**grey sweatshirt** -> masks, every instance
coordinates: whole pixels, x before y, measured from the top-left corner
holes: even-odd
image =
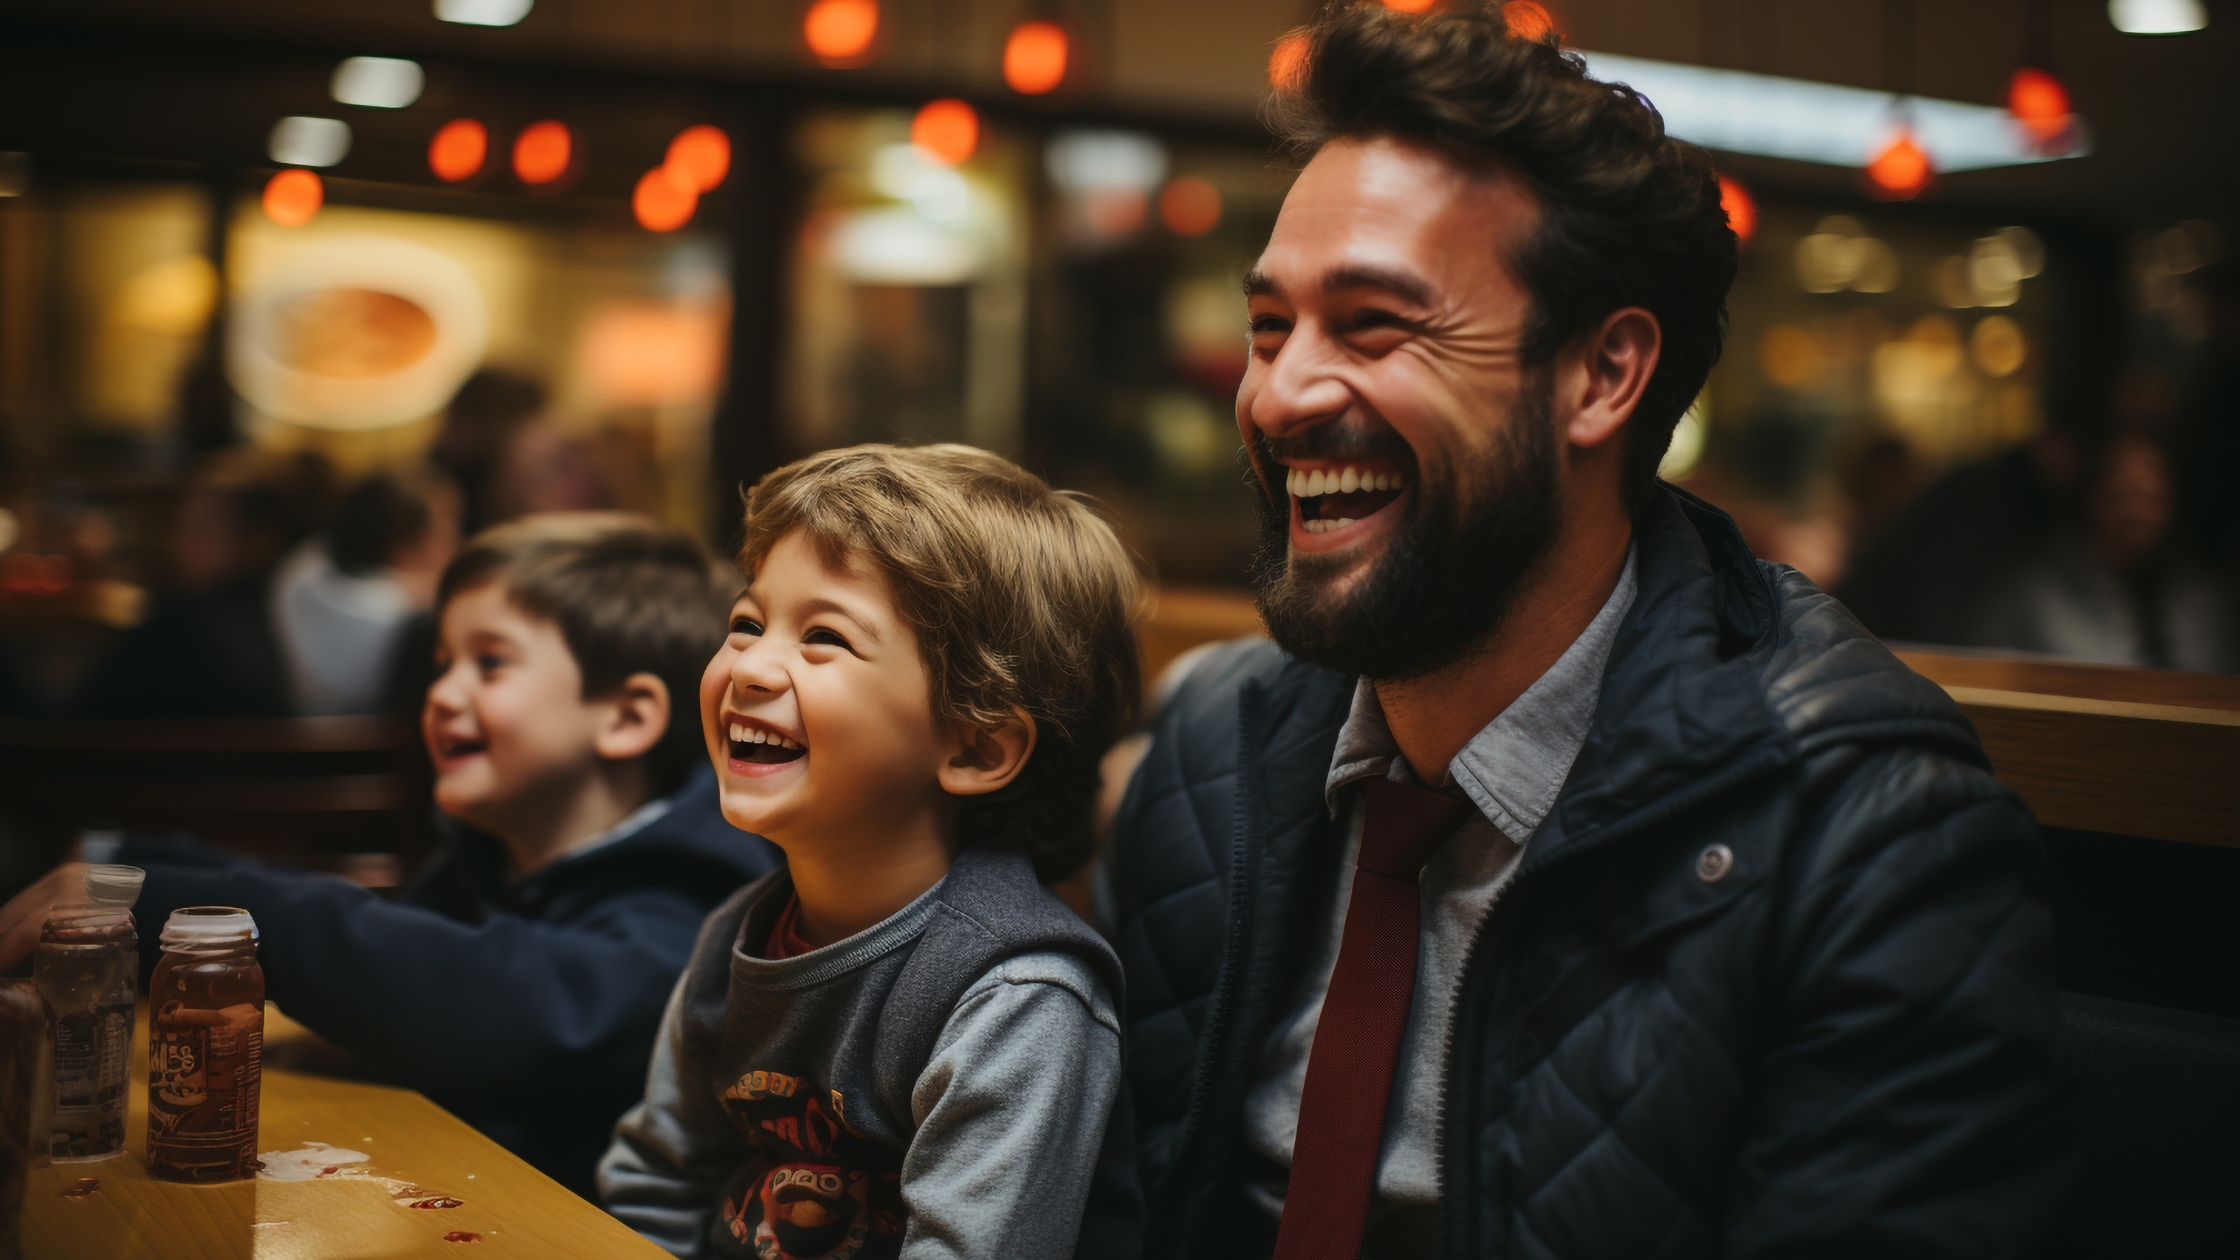
[[[612,1213],[676,1256],[756,1256],[768,1260],[1072,1256],[1118,1088],[1121,1038],[1115,1006],[1120,974],[1109,947],[1036,882],[1023,857],[965,852],[943,882],[882,923],[835,944],[778,961],[759,956],[793,889],[783,869],[741,891],[711,916],[667,1008],[642,1102],[624,1117],[598,1171],[601,1196]]]

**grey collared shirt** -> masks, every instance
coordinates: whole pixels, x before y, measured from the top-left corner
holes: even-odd
[[[1470,740],[1435,784],[1461,791],[1477,809],[1435,852],[1420,876],[1422,912],[1416,982],[1387,1111],[1365,1254],[1416,1254],[1435,1237],[1440,1094],[1456,989],[1468,949],[1513,874],[1522,852],[1556,800],[1590,728],[1613,639],[1637,593],[1635,558],[1630,553],[1615,590],[1586,630],[1540,678]],[[1245,1101],[1245,1137],[1250,1148],[1285,1168],[1291,1164],[1302,1090],[1313,1040],[1339,947],[1363,822],[1358,793],[1345,790],[1370,775],[1422,783],[1397,750],[1372,685],[1363,679],[1340,732],[1325,788],[1331,814],[1348,816],[1348,837],[1333,905],[1288,1009],[1262,1048]],[[1250,1189],[1262,1209],[1281,1215],[1280,1183]]]

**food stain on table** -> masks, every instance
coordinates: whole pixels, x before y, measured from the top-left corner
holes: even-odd
[[[481,1235],[473,1231],[461,1230],[449,1231],[445,1236],[445,1241],[456,1243],[475,1243],[481,1241]]]
[[[371,1160],[366,1153],[311,1141],[296,1150],[260,1153],[259,1179],[279,1182],[340,1181],[368,1182],[381,1186],[397,1206],[421,1209],[448,1209],[463,1206],[463,1201],[401,1179],[377,1175],[360,1166]]]
[[[102,1188],[98,1177],[80,1177],[61,1192],[61,1198],[77,1200],[89,1198]]]

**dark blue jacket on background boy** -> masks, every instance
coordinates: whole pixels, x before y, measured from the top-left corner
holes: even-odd
[[[162,920],[180,906],[216,904],[248,909],[265,939],[290,943],[262,953],[268,997],[299,1022],[358,1056],[381,1075],[419,1090],[579,1194],[590,1195],[593,1168],[621,1114],[638,1099],[661,1014],[705,916],[735,890],[779,864],[774,845],[733,828],[720,814],[711,771],[702,765],[680,791],[643,809],[611,834],[511,883],[505,851],[487,835],[445,820],[443,848],[394,902],[340,879],[306,877],[175,840],[129,838],[113,859],[148,870],[137,906],[144,966],[154,966]]]

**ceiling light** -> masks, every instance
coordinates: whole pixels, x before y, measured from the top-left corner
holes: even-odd
[[[308,222],[316,215],[324,202],[323,185],[318,176],[308,171],[291,169],[278,172],[268,181],[261,199],[264,211],[273,222],[284,227],[296,227]]]
[[[1867,177],[1879,195],[1895,200],[1911,199],[1926,188],[1934,172],[1934,163],[1917,141],[1911,128],[1901,125],[1886,143],[1877,151],[1865,167]]]
[[[483,167],[488,151],[488,132],[478,120],[462,118],[449,121],[434,134],[428,152],[430,169],[445,182],[459,182],[475,176]]]
[[[877,0],[815,0],[804,14],[802,27],[803,39],[813,57],[822,64],[834,68],[852,68],[865,64],[872,56],[881,16]]]
[[[1757,210],[1754,200],[1740,182],[1724,174],[1717,176],[1720,193],[1720,205],[1739,243],[1747,243],[1754,234],[1757,223]]]
[[[2208,23],[2207,13],[2200,0],[2110,0],[2108,11],[2110,23],[2120,32],[2136,35],[2157,35],[2180,34],[2203,29]]]
[[[633,212],[640,225],[653,232],[666,232],[682,227],[692,218],[697,206],[698,194],[690,174],[666,163],[649,171],[638,181],[633,194]]]
[[[1053,22],[1036,20],[1021,23],[1010,33],[1003,52],[1002,69],[1006,83],[1022,95],[1040,95],[1054,90],[1064,81],[1069,61],[1068,37],[1064,29]]]
[[[525,184],[538,185],[551,183],[566,173],[573,157],[572,135],[564,124],[550,119],[529,124],[517,137],[513,152],[513,166],[516,174]]]
[[[331,81],[331,94],[338,103],[377,108],[404,108],[417,100],[424,86],[424,74],[418,63],[410,60],[364,56],[345,59],[337,66]]]
[[[664,165],[682,177],[682,181],[697,194],[712,190],[724,181],[730,168],[732,149],[727,134],[715,126],[700,124],[685,129],[674,138],[666,151]]]
[[[1310,48],[1308,38],[1303,32],[1293,31],[1280,38],[1275,44],[1268,63],[1268,79],[1271,86],[1282,91],[1295,90],[1304,80],[1307,58]]]
[[[273,162],[285,165],[315,167],[334,166],[346,156],[351,146],[352,134],[347,124],[337,119],[289,115],[273,126],[268,139],[268,155]]]
[[[1053,137],[1046,148],[1046,163],[1051,179],[1064,190],[1073,191],[1121,187],[1147,191],[1163,183],[1169,166],[1166,149],[1155,137],[1131,131],[1064,131]]]
[[[1889,121],[1900,102],[1890,93],[1816,82],[1587,52],[1589,74],[1601,81],[1627,83],[1651,101],[1671,134],[1712,149],[1840,166],[1858,167],[1863,154],[1877,152],[1889,139]],[[1911,96],[1902,103],[1912,122],[1914,140],[1942,173],[2080,157],[2092,151],[2080,119],[2075,145],[2055,154],[2043,153],[2003,107]]]
[[[916,113],[911,124],[911,142],[951,165],[964,162],[971,157],[978,145],[980,124],[976,111],[966,102],[954,99],[943,99],[929,102]]]
[[[441,20],[454,23],[494,27],[512,26],[523,20],[533,8],[533,0],[434,0],[434,15]]]

